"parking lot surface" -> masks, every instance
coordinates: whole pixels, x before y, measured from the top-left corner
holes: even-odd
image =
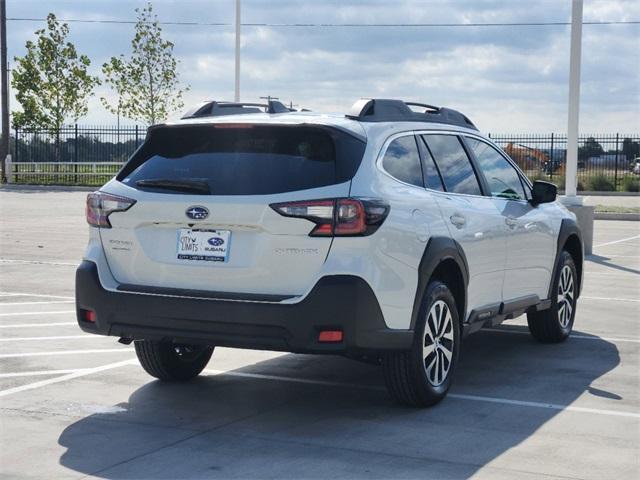
[[[115,338],[86,335],[76,326],[73,298],[75,266],[79,263],[88,234],[83,214],[85,192],[0,189],[0,477],[5,478],[220,478],[548,478],[623,479],[640,478],[640,222],[596,221],[594,253],[586,262],[585,286],[578,308],[573,337],[559,345],[540,345],[530,337],[523,317],[467,338],[455,382],[448,398],[432,409],[420,410],[398,407],[387,398],[379,368],[345,359],[217,348],[205,374],[193,382],[166,385],[150,378],[138,365],[131,347],[118,344]]]

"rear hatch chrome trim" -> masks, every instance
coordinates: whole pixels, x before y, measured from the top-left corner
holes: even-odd
[[[128,284],[122,284],[117,287],[117,290],[124,293],[141,294],[155,296],[172,297],[196,299],[239,302],[264,303],[279,303],[297,298],[299,296],[291,295],[263,294],[207,291],[201,290],[157,287]]]

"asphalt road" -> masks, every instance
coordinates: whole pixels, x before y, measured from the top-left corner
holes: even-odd
[[[587,260],[585,284],[572,338],[560,345],[542,345],[531,340],[522,317],[491,331],[482,331],[467,340],[450,397],[432,409],[416,410],[395,406],[387,396],[378,367],[337,358],[217,348],[205,375],[187,384],[161,384],[140,369],[131,348],[117,344],[116,339],[86,335],[76,327],[73,302],[74,272],[88,236],[83,214],[84,192],[0,190],[0,478],[316,478],[546,478],[625,479],[640,478],[640,222],[596,221],[594,255]]]

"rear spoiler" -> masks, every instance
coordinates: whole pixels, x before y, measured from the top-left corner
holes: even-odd
[[[261,113],[273,114],[284,113],[288,113],[295,110],[290,109],[280,102],[275,100],[270,100],[266,103],[253,103],[235,102],[215,101],[211,100],[200,103],[185,113],[181,118],[186,119],[206,117],[231,115]]]

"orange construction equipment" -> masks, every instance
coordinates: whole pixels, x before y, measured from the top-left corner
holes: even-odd
[[[519,144],[508,143],[504,150],[518,165],[522,170],[536,170],[542,168],[549,160],[549,155],[543,151],[523,145]]]

